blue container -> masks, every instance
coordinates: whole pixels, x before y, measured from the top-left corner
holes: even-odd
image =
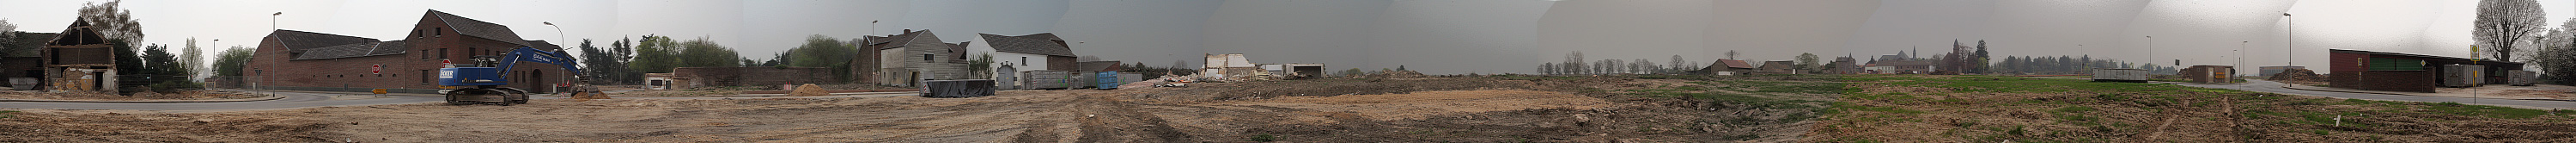
[[[1102,71],[1097,74],[1098,87],[1095,89],[1117,89],[1118,86],[1122,84],[1118,77],[1118,72],[1114,71]]]
[[[507,83],[507,80],[501,78],[496,68],[488,67],[458,67],[456,68],[441,68],[439,74],[439,85],[446,86],[471,86],[494,85],[503,85]]]

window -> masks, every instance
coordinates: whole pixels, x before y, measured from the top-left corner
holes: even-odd
[[[437,27],[439,28],[435,28],[431,31],[433,34],[433,36],[443,36],[443,27]]]
[[[432,82],[434,76],[418,76],[421,77],[420,82],[424,83],[428,83]],[[419,72],[423,75],[425,75],[432,74],[430,70],[419,70]]]
[[[2416,59],[2381,58],[2380,58],[2370,58],[2368,64],[2368,70],[2424,70],[2425,61]]]
[[[923,57],[924,61],[927,62],[935,62],[935,54],[933,54],[925,53]]]
[[[435,55],[440,59],[449,59],[447,54],[446,54],[448,50],[447,48],[440,48],[435,51],[437,53],[433,54]]]
[[[1028,63],[1028,57],[1020,57],[1020,62],[1018,63],[1022,66],[1026,66],[1025,62],[1026,63]]]

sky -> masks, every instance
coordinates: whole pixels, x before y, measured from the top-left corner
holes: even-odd
[[[1983,39],[1997,56],[2081,55],[2135,61],[2180,61],[2185,65],[2277,66],[2296,61],[2300,66],[2321,67],[2327,49],[2350,49],[2465,57],[2476,0],[2122,0],[2094,1],[2034,0],[1803,0],[1799,1],[1741,0],[1633,1],[1615,0],[930,0],[454,0],[425,1],[319,0],[131,0],[124,3],[144,25],[145,43],[180,45],[195,37],[203,46],[250,46],[273,28],[395,40],[430,9],[508,26],[524,38],[568,45],[579,43],[561,39],[593,39],[598,47],[617,39],[651,35],[713,40],[758,61],[802,44],[806,37],[817,35],[846,39],[912,30],[931,30],[946,42],[965,42],[981,34],[1016,35],[1055,33],[1071,42],[1076,55],[1158,66],[1197,66],[1201,54],[1241,53],[1257,63],[1325,63],[1330,68],[1380,69],[1400,67],[1436,74],[1533,72],[1539,63],[1562,61],[1567,53],[1583,52],[1588,60],[1619,59],[1668,63],[1675,55],[1703,66],[1731,51],[1743,53],[1733,58],[1754,61],[1791,60],[1802,52],[1830,58],[1856,54],[1861,59],[1920,48],[1937,54],[1954,41],[1972,45]],[[0,0],[0,18],[19,25],[21,31],[56,32],[68,24],[84,1]],[[2576,16],[2576,0],[2540,0],[2553,26]]]

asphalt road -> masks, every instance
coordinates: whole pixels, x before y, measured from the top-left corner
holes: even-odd
[[[0,108],[48,109],[99,110],[143,110],[166,111],[228,111],[253,110],[291,109],[315,107],[426,103],[443,102],[443,98],[432,96],[372,95],[301,92],[274,92],[258,91],[283,96],[283,99],[260,101],[191,103],[83,103],[61,102],[0,102]],[[746,99],[769,98],[850,98],[883,97],[918,96],[918,94],[872,94],[866,95],[818,96],[782,97],[617,97],[617,99]],[[562,99],[559,97],[530,97],[534,99]],[[343,100],[331,100],[336,97],[343,98]]]
[[[2485,99],[2450,97],[2420,96],[2380,94],[2358,93],[2313,91],[2283,88],[2285,84],[2277,82],[2257,80],[2249,80],[2248,84],[2238,85],[2212,85],[2190,84],[2177,84],[2185,86],[2209,88],[2229,89],[2297,95],[2343,98],[2373,100],[2432,102],[2451,102],[2467,104],[2502,106],[2523,108],[2546,109],[2576,109],[2576,102],[2566,101],[2534,100],[2490,99]]]
[[[438,102],[444,99],[438,97],[416,96],[347,95],[341,94],[291,92],[267,92],[285,97],[281,99],[261,101],[228,102],[190,103],[81,103],[59,102],[0,102],[0,108],[62,109],[111,109],[134,110],[241,110],[264,109],[285,109],[309,107],[363,105],[397,104]],[[351,98],[346,100],[331,100],[336,94]]]

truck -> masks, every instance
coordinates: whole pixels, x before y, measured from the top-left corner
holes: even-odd
[[[577,61],[561,51],[545,51],[528,47],[521,47],[498,57],[488,56],[475,56],[476,67],[451,67],[441,68],[437,76],[439,92],[443,94],[447,103],[451,105],[480,104],[499,105],[504,106],[527,103],[529,91],[503,86],[508,84],[511,68],[521,62],[529,62],[556,65],[576,76],[583,75]],[[600,96],[600,92],[586,85],[571,87],[571,93],[577,98]],[[587,82],[586,78],[574,78],[583,80],[578,82]]]

